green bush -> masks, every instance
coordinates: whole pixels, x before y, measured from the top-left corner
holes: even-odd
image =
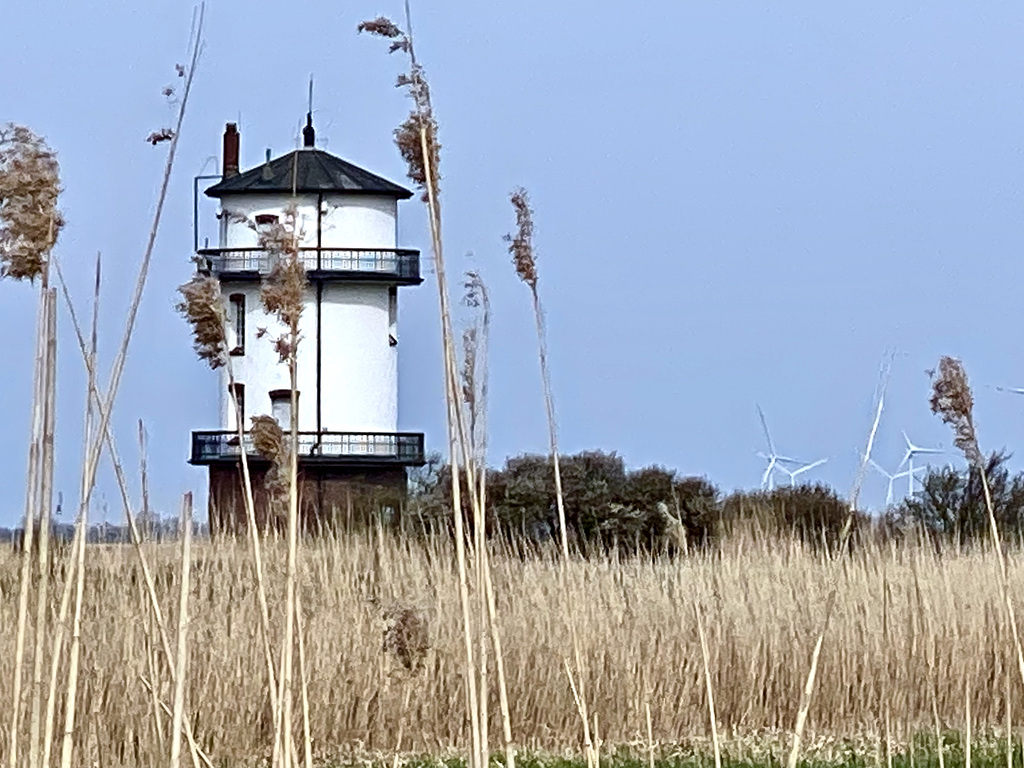
[[[715,530],[716,537],[724,538],[742,531],[774,537],[795,536],[811,546],[818,546],[824,543],[833,546],[839,542],[841,534],[850,514],[849,504],[831,488],[823,484],[803,484],[795,486],[777,488],[770,491],[736,492],[724,498],[721,503],[719,517]],[[863,528],[867,518],[857,512],[854,519],[855,532]]]
[[[613,453],[593,451],[559,457],[567,530],[574,547],[616,547],[631,551],[661,547],[668,541],[702,543],[707,537],[707,525],[713,514],[718,489],[702,478],[680,478],[671,470],[654,466],[628,472],[622,458]],[[549,456],[523,455],[508,459],[501,470],[488,470],[488,534],[498,533],[539,544],[558,540],[559,530],[553,467]],[[414,476],[410,505],[421,519],[431,521],[432,527],[450,529],[451,508],[450,471],[447,466],[437,466]],[[471,519],[469,500],[462,500],[467,519]]]
[[[922,481],[922,489],[887,514],[887,520],[891,527],[904,533],[915,530],[922,531],[938,545],[966,546],[989,537],[989,521],[980,472],[975,468],[960,470],[947,466],[930,470]],[[1011,475],[1006,465],[1010,456],[1004,452],[995,452],[987,458],[985,470],[997,523],[1004,540],[1017,539],[1024,533],[1024,474]]]

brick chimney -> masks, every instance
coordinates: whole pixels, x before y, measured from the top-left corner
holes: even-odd
[[[223,138],[223,164],[222,177],[227,178],[239,174],[240,135],[236,123],[227,123]]]

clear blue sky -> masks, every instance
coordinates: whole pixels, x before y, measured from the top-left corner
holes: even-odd
[[[517,3],[413,3],[417,46],[431,79],[442,129],[446,247],[457,268],[471,263],[483,271],[493,292],[491,460],[546,447],[528,291],[514,277],[501,237],[513,224],[506,194],[517,184],[528,187],[535,203],[541,291],[547,308],[554,384],[564,450],[615,449],[632,465],[655,463],[711,478],[726,490],[759,483],[763,443],[754,403],[763,405],[780,451],[830,462],[812,475],[848,490],[868,425],[879,363],[886,348],[899,350],[877,456],[886,465],[900,462],[903,428],[921,444],[952,443],[947,431],[929,411],[927,369],[944,353],[962,356],[975,385],[982,447],[1020,449],[1024,399],[994,392],[985,385],[1024,386],[1020,336],[1024,91],[1024,6],[1011,2],[717,3]],[[206,39],[163,224],[114,422],[137,495],[135,423],[141,416],[150,431],[153,505],[170,512],[184,490],[204,490],[204,472],[186,465],[190,429],[216,427],[216,379],[193,358],[187,328],[173,310],[175,288],[190,274],[192,176],[215,170],[224,121],[241,119],[243,166],[294,148],[310,73],[315,73],[317,134],[328,150],[400,182],[405,171],[390,138],[408,105],[392,84],[401,62],[354,28],[362,18],[402,12],[399,1],[280,4],[210,0]],[[109,367],[149,225],[166,150],[143,141],[173,115],[160,93],[185,55],[191,12],[188,2],[39,2],[4,7],[5,44],[0,51],[0,121],[18,121],[43,134],[60,153],[67,222],[59,247],[79,302],[87,297],[93,254],[104,251],[102,364]],[[21,515],[35,295],[28,286],[0,283],[0,319],[6,326],[4,377],[0,377],[0,525]],[[401,427],[426,432],[432,449],[444,443],[435,283],[402,292]],[[68,503],[77,496],[84,376],[62,311],[58,486]],[[401,211],[402,244],[428,250],[424,211],[412,200]],[[105,464],[98,497],[120,518],[115,487]],[[885,483],[874,477],[866,500],[880,502]]]

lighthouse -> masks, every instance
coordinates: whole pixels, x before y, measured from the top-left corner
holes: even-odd
[[[305,526],[352,521],[372,507],[389,515],[396,514],[405,490],[407,468],[424,464],[424,434],[398,430],[399,288],[421,284],[419,252],[398,247],[398,203],[413,196],[409,190],[317,147],[311,115],[307,115],[301,148],[264,162],[243,172],[240,166],[240,135],[236,124],[228,123],[223,134],[222,176],[204,192],[217,203],[216,222],[200,222],[198,193],[203,176],[194,183],[197,269],[218,279],[226,314],[231,377],[226,366],[219,368],[219,428],[192,432],[190,464],[208,467],[211,531],[238,530],[246,521],[240,463],[243,449],[251,470],[258,522],[265,525],[273,514],[264,485],[271,466],[254,448],[250,431],[253,416],[272,415],[287,434],[290,427],[292,403],[288,369],[261,330],[275,325],[260,301],[260,288],[278,255],[261,247],[261,233],[293,215],[298,236],[298,256],[307,276],[297,356],[297,414],[299,435],[300,509]],[[216,231],[217,247],[199,246],[199,227]],[[234,400],[240,405],[245,435],[240,441]]]

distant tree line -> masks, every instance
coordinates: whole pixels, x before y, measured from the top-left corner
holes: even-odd
[[[179,532],[179,521],[175,516],[162,517],[154,513],[141,513],[136,516],[136,525],[143,540],[151,541],[177,540]],[[88,525],[85,539],[89,543],[109,544],[131,543],[130,529],[127,524],[114,524],[104,521]],[[50,536],[56,544],[69,544],[74,538],[75,524],[56,521],[51,522]],[[10,544],[18,547],[23,538],[24,528],[0,527],[0,544]],[[193,534],[197,537],[205,537],[209,533],[207,524],[196,522],[193,527]]]
[[[836,546],[851,515],[849,501],[824,484],[806,484],[724,494],[705,477],[687,477],[657,465],[629,471],[620,455],[593,451],[560,457],[566,517],[570,540],[576,548],[600,547],[630,551],[699,548],[741,533],[763,537],[794,537],[813,547]],[[865,540],[902,541],[924,538],[938,548],[965,547],[987,543],[989,524],[979,471],[946,466],[933,468],[921,479],[921,490],[877,516],[856,510],[851,519],[850,540],[854,545]],[[556,541],[559,533],[551,457],[524,455],[508,459],[502,468],[487,470],[487,531],[490,536],[501,535],[542,546]],[[435,456],[426,468],[413,474],[410,498],[402,520],[404,530],[451,530],[450,469]],[[986,472],[997,521],[1005,543],[1024,545],[1024,473],[1011,474],[1007,467],[1008,454],[998,451],[987,458]],[[468,501],[464,511],[471,522]]]
[[[757,537],[796,538],[813,547],[837,545],[850,514],[848,501],[824,484],[806,484],[724,494],[705,477],[686,477],[659,465],[630,470],[616,453],[590,451],[560,457],[567,527],[572,547],[586,551],[596,548],[623,552],[695,550],[742,533]],[[898,542],[924,539],[938,549],[987,545],[989,525],[980,471],[947,466],[930,469],[921,479],[921,490],[877,516],[854,512],[850,540],[855,544],[868,538]],[[502,468],[487,470],[487,535],[502,536],[518,545],[544,547],[556,544],[559,534],[552,464],[548,456],[523,455],[508,459]],[[424,468],[411,472],[409,497],[401,511],[367,497],[378,513],[367,513],[409,535],[453,531],[450,469],[435,455]],[[986,458],[986,474],[995,514],[1003,540],[1010,545],[1024,546],[1024,473],[1011,474],[1007,466],[1009,454],[997,451]],[[144,540],[172,540],[178,537],[178,520],[144,512],[135,519]],[[129,543],[129,527],[102,522],[89,526],[87,541],[97,543]],[[72,540],[73,524],[54,521],[52,535],[57,542]],[[20,528],[0,528],[0,542],[17,546],[23,536]],[[195,523],[195,536],[208,535],[207,524]],[[471,527],[472,521],[468,501],[464,501],[464,512]]]
[[[601,547],[628,551],[699,548],[745,528],[774,536],[792,532],[812,544],[837,541],[849,514],[847,503],[824,485],[802,485],[765,492],[739,492],[723,496],[715,485],[704,477],[687,477],[657,465],[628,471],[622,458],[614,453],[591,451],[559,457],[568,534],[575,548]],[[549,456],[524,455],[508,459],[502,468],[487,470],[487,533],[541,545],[557,540],[559,533],[552,463]],[[418,524],[425,532],[451,528],[450,469],[436,458],[413,476],[409,503],[403,519],[406,530]],[[468,502],[464,505],[467,519],[471,519]]]

